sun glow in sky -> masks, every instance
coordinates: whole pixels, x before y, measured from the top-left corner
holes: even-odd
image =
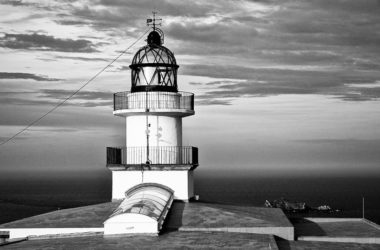
[[[146,18],[150,18],[152,10],[157,10],[163,21],[161,27],[165,34],[165,46],[174,52],[179,66],[179,90],[196,93],[196,115],[184,119],[184,144],[198,146],[200,151],[200,169],[250,171],[256,173],[351,174],[380,174],[380,2],[367,0],[259,1],[240,0],[188,1],[156,0],[34,1],[0,0],[0,139],[5,140],[51,108],[78,88],[146,31]],[[0,172],[46,170],[100,170],[105,168],[105,147],[125,145],[124,119],[112,115],[112,93],[130,89],[130,73],[128,67],[134,54],[145,42],[141,40],[111,67],[66,104],[12,141],[0,147]]]

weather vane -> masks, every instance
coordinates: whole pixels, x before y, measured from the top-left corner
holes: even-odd
[[[147,19],[147,26],[152,26],[154,31],[155,29],[156,31],[156,25],[161,26],[161,23],[162,19],[160,18],[156,18],[157,11],[156,13],[156,11],[152,11],[153,17],[154,18],[151,18]]]

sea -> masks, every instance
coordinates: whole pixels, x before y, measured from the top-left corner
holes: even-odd
[[[264,206],[265,200],[285,199],[296,202],[303,202],[312,207],[327,205],[339,212],[328,212],[290,213],[289,216],[322,217],[363,217],[363,196],[364,198],[364,217],[380,224],[380,176],[347,176],[343,177],[335,176],[285,176],[257,175],[253,173],[235,174],[231,172],[227,172],[195,171],[195,192],[199,197],[199,201],[226,204],[232,204],[246,206]],[[47,212],[63,209],[107,202],[111,200],[111,189],[112,181],[110,171],[105,170],[96,172],[92,171],[60,172],[39,173],[7,174],[0,176],[0,224]]]

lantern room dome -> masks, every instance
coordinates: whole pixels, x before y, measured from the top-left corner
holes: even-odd
[[[167,48],[161,45],[151,44],[152,45],[147,45],[139,49],[136,53],[132,61],[131,68],[135,66],[143,65],[158,64],[166,66],[171,66],[178,67],[177,63],[176,65],[176,60],[173,53]]]
[[[162,45],[163,41],[163,32],[157,28],[148,34],[147,45],[138,50],[133,58],[132,63],[130,67],[132,71],[131,76],[132,88],[131,86],[131,92],[147,91],[159,91],[176,92],[178,91],[177,82],[177,72],[178,66],[174,54],[169,49]]]

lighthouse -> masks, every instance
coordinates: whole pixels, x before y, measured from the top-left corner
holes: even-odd
[[[125,146],[117,147],[107,147],[107,168],[112,171],[112,200],[118,200],[125,199],[127,191],[138,185],[145,185],[162,186],[173,191],[173,199],[177,200],[188,201],[194,196],[194,171],[198,164],[198,148],[183,145],[182,134],[182,118],[194,115],[194,94],[192,93],[178,91],[177,73],[179,68],[174,55],[169,49],[164,46],[164,33],[157,26],[159,20],[153,14],[153,19],[148,19],[147,24],[153,28],[146,38],[147,44],[136,52],[130,65],[131,73],[131,90],[114,94],[114,115],[125,119],[125,124],[126,133]]]

